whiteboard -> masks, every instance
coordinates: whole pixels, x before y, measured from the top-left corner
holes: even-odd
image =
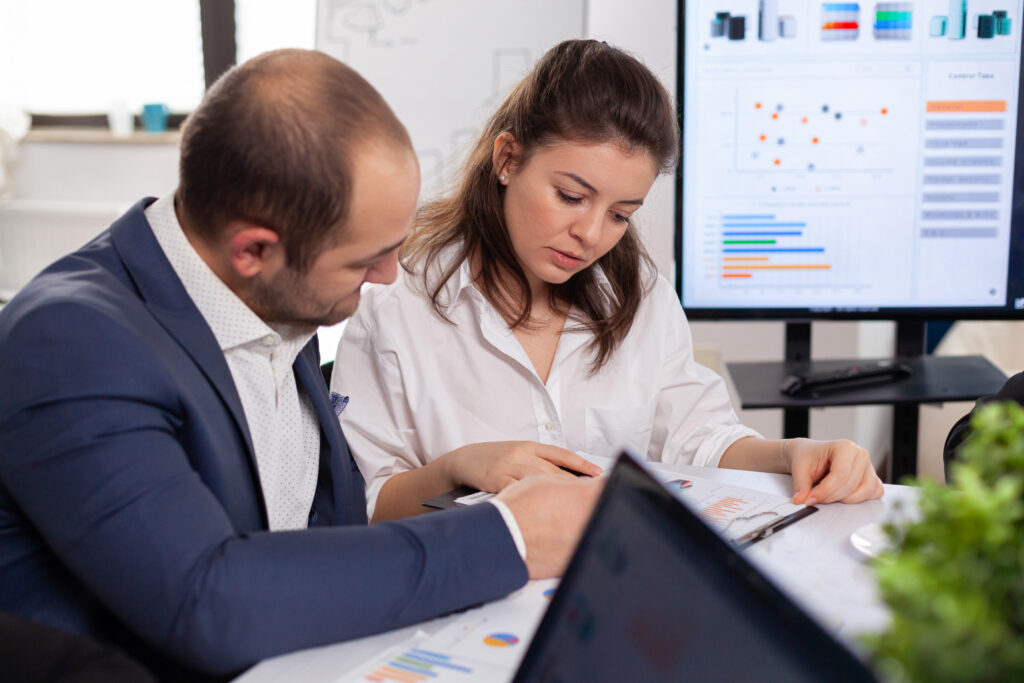
[[[316,47],[354,68],[380,91],[409,131],[420,163],[425,195],[433,193],[449,182],[489,115],[546,50],[563,40],[585,36],[585,0],[318,0]]]

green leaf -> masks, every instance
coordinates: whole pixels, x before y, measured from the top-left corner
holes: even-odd
[[[949,487],[921,481],[920,521],[906,526],[888,528],[895,547],[875,564],[881,595],[892,611],[892,621],[886,633],[866,638],[878,669],[889,679],[917,681],[995,681],[1024,680],[1024,409],[1015,403],[993,403],[976,412],[972,419],[972,432],[960,451],[961,462],[954,465]]]

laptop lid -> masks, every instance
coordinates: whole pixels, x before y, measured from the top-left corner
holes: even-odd
[[[759,571],[720,537],[625,452],[619,458],[558,589],[516,674],[516,681],[623,680],[641,681],[743,681],[875,681],[870,670],[768,581]]]

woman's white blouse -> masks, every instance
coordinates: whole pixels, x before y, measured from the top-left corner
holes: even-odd
[[[659,276],[641,304],[630,332],[597,374],[591,375],[590,333],[569,322],[561,335],[547,383],[542,382],[514,333],[472,282],[466,261],[443,288],[441,300],[451,323],[438,316],[423,288],[421,277],[401,270],[394,286],[365,288],[359,308],[344,330],[332,376],[331,389],[351,398],[340,420],[351,450],[366,481],[368,514],[372,517],[378,493],[388,477],[425,464],[463,445],[488,441],[527,440],[556,445],[583,454],[612,456],[625,445],[653,460],[716,467],[724,451],[738,439],[759,434],[737,422],[722,378],[694,361],[691,334],[678,298],[666,280]]]

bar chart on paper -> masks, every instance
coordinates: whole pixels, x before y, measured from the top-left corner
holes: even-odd
[[[720,483],[715,481],[692,478],[684,479],[671,479],[670,475],[660,474],[669,490],[689,505],[712,527],[726,538],[734,539],[775,520],[801,510],[805,506],[793,504],[788,498]]]
[[[417,647],[406,647],[394,652],[361,678],[372,683],[396,682],[401,683],[418,683],[422,681],[474,681],[475,667],[445,654]]]
[[[735,539],[776,519],[803,510],[806,506],[793,504],[788,497],[728,484],[713,480],[689,476],[682,479],[677,471],[659,467],[654,463],[648,463],[646,467],[668,490],[701,516],[706,522],[727,539]],[[613,468],[615,460],[594,456],[585,457],[608,472]]]
[[[421,634],[360,666],[341,679],[339,683],[421,683],[428,680],[434,683],[463,683],[485,681],[509,681],[516,670],[557,586],[557,580],[531,581],[531,582],[502,601],[466,611],[432,635]]]

